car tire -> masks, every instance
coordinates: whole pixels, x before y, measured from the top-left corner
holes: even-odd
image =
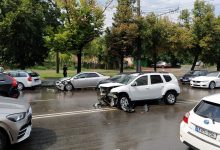
[[[170,91],[166,93],[164,97],[164,100],[165,104],[170,105],[174,105],[176,102],[176,93],[171,91]]]
[[[130,108],[131,104],[130,100],[126,94],[123,94],[119,96],[118,103],[118,108],[124,110],[124,111],[128,111],[128,108]]]
[[[18,82],[17,84],[17,88],[20,92],[21,91],[24,89],[24,84],[20,82]]]
[[[214,81],[211,81],[209,85],[210,90],[211,89],[213,89],[217,86],[216,85]]]
[[[69,83],[66,85],[65,86],[65,90],[70,91],[73,89],[73,85]]]
[[[7,135],[5,134],[6,133],[1,130],[0,131],[0,150],[7,150],[9,145],[9,143]]]

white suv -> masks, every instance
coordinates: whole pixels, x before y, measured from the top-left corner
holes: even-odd
[[[39,74],[35,72],[31,71],[15,70],[17,71],[8,71],[8,74],[13,77],[17,80],[18,88],[18,90],[22,90],[27,87],[29,87],[33,88],[37,86],[41,85],[41,80]]]
[[[164,99],[165,104],[171,105],[175,104],[176,100],[176,98],[179,94],[180,93],[180,89],[177,78],[172,74],[170,73],[150,73],[142,74],[137,73],[133,74],[130,74],[125,76],[121,79],[120,83],[110,83],[102,84],[99,86],[100,90],[100,99],[99,97],[100,102],[104,102],[109,104],[112,106],[116,106],[124,110],[124,111],[128,111],[136,101],[148,100],[157,99]]]

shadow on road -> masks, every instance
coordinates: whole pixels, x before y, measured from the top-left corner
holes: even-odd
[[[45,150],[47,149],[56,142],[57,138],[56,133],[53,131],[48,129],[42,128],[33,128],[32,131],[31,135],[28,139],[21,142],[22,143],[15,144],[10,147],[10,150]]]

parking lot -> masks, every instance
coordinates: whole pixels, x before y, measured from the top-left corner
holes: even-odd
[[[220,89],[213,89],[215,90],[191,88],[187,85],[183,85],[181,88],[181,93],[178,97],[176,105],[168,106],[161,102],[149,103],[150,108],[149,112],[145,111],[146,107],[143,103],[135,107],[135,113],[126,113],[117,109],[108,107],[97,109],[92,106],[97,102],[97,95],[94,89],[77,90],[70,92],[64,92],[51,88],[47,88],[32,90],[24,90],[19,98],[30,102],[33,110],[33,130],[30,138],[23,142],[12,146],[12,149],[25,150],[61,150],[84,149],[104,149],[109,150],[124,149],[137,150],[135,149],[160,150],[187,150],[188,148],[179,141],[179,125],[185,112],[189,111],[202,97],[220,92]]]

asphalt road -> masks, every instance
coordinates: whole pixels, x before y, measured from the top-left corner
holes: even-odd
[[[33,112],[33,128],[31,136],[29,139],[21,143],[13,145],[10,149],[17,150],[77,150],[81,149],[96,150],[188,150],[187,146],[186,146],[179,141],[179,125],[185,112],[189,111],[203,97],[212,94],[220,92],[220,89],[211,90],[207,89],[192,89],[187,84],[181,87],[182,92],[179,96],[176,105],[170,106],[165,105],[161,102],[157,103],[150,103],[150,108],[149,113],[145,111],[145,105],[136,106],[134,113],[126,113],[120,110],[108,107],[99,109],[94,109],[93,104],[97,102],[97,96],[95,90],[76,90],[72,92],[63,92],[48,88],[32,90],[24,90],[19,99],[24,99],[32,104]]]

